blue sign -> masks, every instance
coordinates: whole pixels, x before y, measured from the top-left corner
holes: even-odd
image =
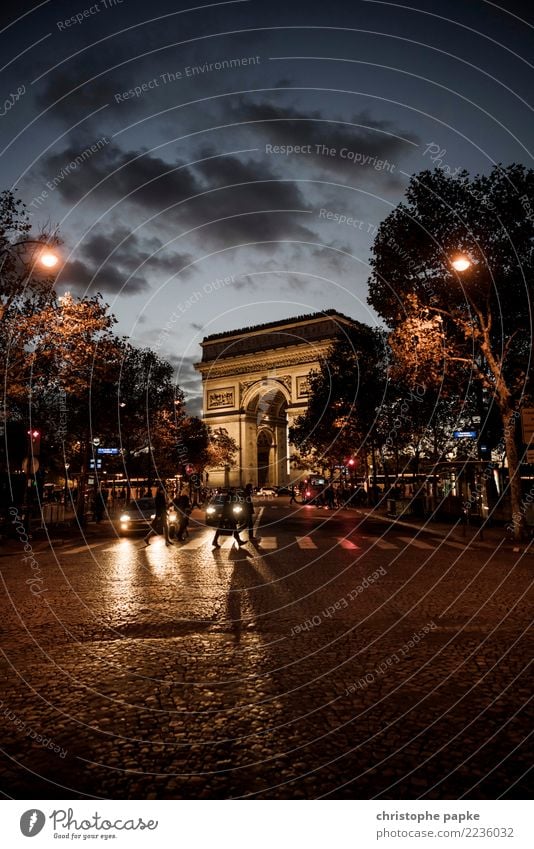
[[[116,455],[120,454],[120,449],[118,448],[110,448],[100,447],[98,448],[97,449],[97,454],[102,455]]]
[[[453,437],[456,439],[464,438],[473,439],[477,439],[477,431],[468,430],[470,431],[457,430],[453,432]]]

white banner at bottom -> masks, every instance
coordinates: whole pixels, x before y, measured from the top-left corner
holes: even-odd
[[[227,800],[137,801],[79,800],[61,801],[9,801],[2,803],[3,845],[10,848],[30,845],[36,848],[71,844],[118,847],[186,847],[190,849],[267,849],[296,846],[312,849],[339,847],[346,849],[367,849],[372,846],[396,849],[439,849],[453,846],[457,849],[475,849],[479,847],[508,847],[512,849],[529,849],[534,845],[533,830],[528,815],[528,803],[523,801],[364,801],[300,801],[296,800],[236,801]]]

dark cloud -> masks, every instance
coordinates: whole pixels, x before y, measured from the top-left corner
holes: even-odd
[[[39,110],[49,110],[53,118],[67,122],[69,126],[98,109],[113,102],[113,97],[122,83],[116,78],[111,78],[107,76],[99,77],[91,82],[87,82],[96,70],[95,62],[90,61],[82,66],[76,65],[71,69],[67,70],[57,69],[37,85],[41,86],[36,95],[36,105]]]
[[[75,291],[84,292],[94,292],[99,291],[112,293],[119,292],[123,294],[135,294],[147,288],[147,281],[139,277],[129,277],[128,273],[123,273],[116,267],[109,265],[97,272],[96,268],[84,260],[76,259],[65,264],[58,278],[58,284]]]
[[[144,239],[142,235],[134,234],[125,228],[119,227],[111,231],[96,231],[83,246],[83,253],[95,265],[103,265],[110,262],[129,272],[136,272],[142,264],[144,271],[163,271],[173,274],[192,261],[193,257],[189,254],[172,252],[169,248],[164,248],[162,253],[157,253],[163,246],[162,242],[157,238]]]
[[[304,112],[296,108],[265,101],[259,102],[241,97],[231,109],[235,120],[255,122],[255,130],[265,142],[280,145],[311,145],[314,151],[316,145],[325,145],[329,148],[335,148],[338,152],[345,148],[378,161],[387,159],[394,166],[414,149],[412,143],[419,144],[420,140],[416,134],[397,127],[390,120],[378,120],[365,111],[352,116],[349,122],[329,121],[325,112],[319,110]],[[333,171],[346,170],[351,167],[351,162],[339,156],[323,156],[314,158],[323,168]]]
[[[217,224],[209,228],[210,238],[222,245],[244,242],[265,242],[283,239],[312,239],[316,236],[306,225],[306,212],[312,209],[299,188],[291,179],[280,179],[272,168],[262,160],[240,159],[234,155],[208,160],[196,167],[206,188],[216,189],[203,197],[192,201],[188,208],[188,215],[192,214],[198,222],[218,220]]]
[[[110,231],[96,231],[84,242],[79,245],[76,251],[80,258],[67,262],[60,275],[59,282],[76,290],[134,294],[150,288],[150,281],[146,278],[153,273],[162,271],[168,274],[173,274],[192,261],[189,254],[168,253],[153,257],[141,237],[131,233],[126,229],[120,227]],[[151,243],[154,250],[161,246],[160,240],[152,239]]]
[[[299,219],[299,212],[311,209],[300,190],[291,180],[282,180],[265,160],[241,159],[236,156],[216,156],[212,150],[204,150],[201,155],[214,157],[195,166],[186,166],[181,159],[171,163],[145,150],[127,152],[111,145],[105,145],[71,169],[70,163],[79,161],[81,153],[86,148],[78,146],[48,156],[42,164],[43,175],[49,183],[57,182],[56,189],[66,201],[73,203],[87,195],[94,201],[122,201],[130,206],[142,208],[148,214],[162,212],[166,225],[189,229],[201,226],[213,220],[218,223],[202,228],[200,239],[216,246],[225,246],[238,243],[274,241],[285,238],[304,239],[315,238],[313,232]]]
[[[74,203],[89,193],[94,193],[97,200],[110,199],[119,201],[126,199],[135,204],[143,206],[150,210],[162,210],[168,205],[186,199],[200,189],[200,185],[189,168],[181,160],[172,164],[145,150],[125,151],[111,144],[104,144],[92,153],[86,153],[95,145],[94,141],[72,145],[62,151],[45,157],[41,164],[41,173],[48,183],[57,183],[55,188],[65,200]]]

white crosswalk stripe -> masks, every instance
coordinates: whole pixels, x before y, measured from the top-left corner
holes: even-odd
[[[106,543],[100,542],[76,547],[72,549],[63,550],[58,548],[58,550],[61,555],[71,555],[78,554],[83,552],[88,553],[105,544]],[[113,550],[111,549],[103,549],[106,550]]]
[[[408,545],[412,545],[420,549],[433,550],[435,549],[435,546],[429,544],[415,538],[399,536],[398,538],[403,542]]]
[[[465,544],[452,540],[437,538],[432,538],[436,543],[436,545],[440,544],[444,544],[460,550],[465,550],[466,546]]]
[[[386,541],[381,539],[377,539],[372,542],[372,545],[377,547],[383,550],[391,550],[398,549],[399,546]]]
[[[341,548],[349,550],[359,550],[360,547],[351,541],[345,538],[337,538],[338,543]]]
[[[317,546],[313,540],[308,535],[303,537],[297,537],[296,539],[298,547],[302,549],[317,549]]]
[[[258,539],[259,547],[263,549],[276,549],[278,546],[277,537],[259,537]]]

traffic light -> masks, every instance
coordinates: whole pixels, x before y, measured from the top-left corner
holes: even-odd
[[[31,447],[31,456],[38,456],[40,452],[41,434],[39,430],[35,429],[31,429],[27,431]]]

